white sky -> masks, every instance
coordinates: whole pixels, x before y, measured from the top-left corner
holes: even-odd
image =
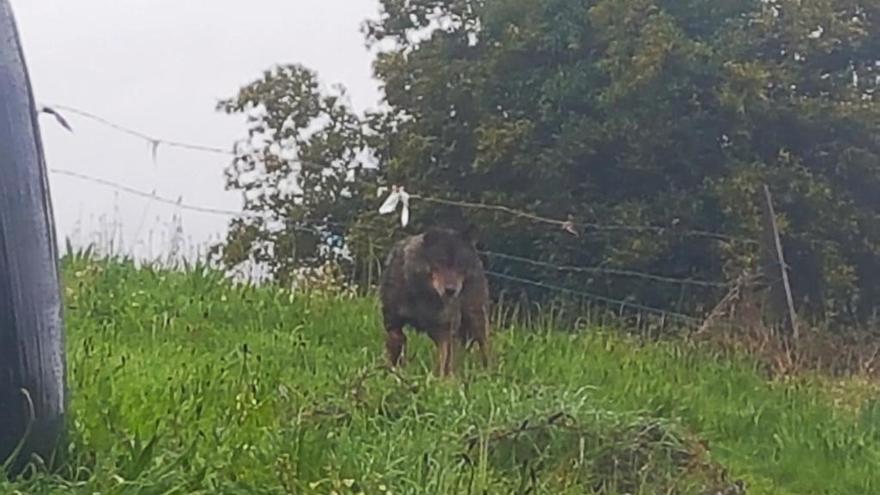
[[[378,0],[12,0],[36,97],[38,103],[67,105],[85,110],[156,137],[226,148],[246,133],[242,120],[214,111],[217,100],[228,97],[274,64],[301,63],[317,71],[325,84],[344,83],[357,110],[376,107],[379,96],[377,84],[371,77],[371,60],[360,30],[363,21],[378,14]],[[154,165],[147,143],[68,113],[74,134],[66,132],[45,114],[40,119],[49,168],[66,169],[116,182],[193,204],[226,209],[240,209],[238,193],[224,191],[223,170],[228,163],[228,157],[163,147]],[[121,225],[125,252],[155,256],[168,247],[169,223],[176,209],[68,177],[52,174],[51,185],[58,234],[80,243],[97,240],[94,235],[110,233],[112,222]],[[225,230],[226,218],[181,210],[184,234],[190,246],[203,244]]]

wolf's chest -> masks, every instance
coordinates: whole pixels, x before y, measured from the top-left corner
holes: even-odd
[[[401,310],[402,316],[414,327],[418,330],[425,331],[442,327],[448,327],[457,325],[461,318],[461,311],[460,304],[456,301],[450,302],[432,301],[418,298],[408,300]]]

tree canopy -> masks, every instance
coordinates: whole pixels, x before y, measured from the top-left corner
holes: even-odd
[[[375,218],[378,185],[400,184],[421,195],[510,206],[552,218],[573,218],[581,236],[495,212],[413,204],[413,230],[438,221],[457,222],[463,218],[479,224],[485,249],[556,264],[634,270],[675,278],[723,281],[760,264],[754,240],[761,237],[760,189],[767,183],[773,192],[799,310],[811,314],[862,322],[874,316],[880,294],[880,112],[875,93],[880,82],[880,0],[382,0],[379,16],[365,24],[365,36],[376,52],[374,70],[383,87],[383,108],[369,115],[355,115],[338,90],[321,91],[316,74],[299,66],[278,67],[220,106],[226,112],[251,114],[249,136],[229,172],[229,186],[247,193],[246,209],[263,216],[235,221],[224,250],[229,266],[255,255],[282,278],[296,266],[340,256],[326,242],[344,242],[357,257],[366,254],[365,227],[382,225],[386,232],[370,239],[388,242],[391,220]],[[544,267],[490,258],[492,270],[664,308],[700,309],[718,300],[720,290],[608,275],[560,272]],[[269,226],[265,216],[290,227],[314,227],[320,234]],[[281,191],[293,180],[296,196]]]

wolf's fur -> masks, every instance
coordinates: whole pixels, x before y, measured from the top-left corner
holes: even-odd
[[[482,263],[477,254],[472,229],[465,232],[434,227],[420,235],[411,236],[396,243],[388,255],[380,289],[382,311],[386,333],[386,348],[391,366],[399,366],[406,343],[403,327],[408,325],[421,332],[427,333],[437,346],[438,353],[436,372],[440,375],[451,374],[456,340],[466,346],[475,341],[479,346],[483,363],[487,364],[489,359],[488,324],[488,286]]]

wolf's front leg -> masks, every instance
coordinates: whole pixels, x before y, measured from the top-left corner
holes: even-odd
[[[430,332],[430,336],[436,345],[437,351],[435,370],[434,371],[436,376],[443,377],[450,375],[452,372],[452,365],[454,350],[453,342],[454,338],[453,332],[446,330],[435,332]]]
[[[389,364],[392,368],[401,366],[403,363],[403,356],[406,345],[406,338],[400,325],[396,325],[394,326],[386,326],[386,350]]]

